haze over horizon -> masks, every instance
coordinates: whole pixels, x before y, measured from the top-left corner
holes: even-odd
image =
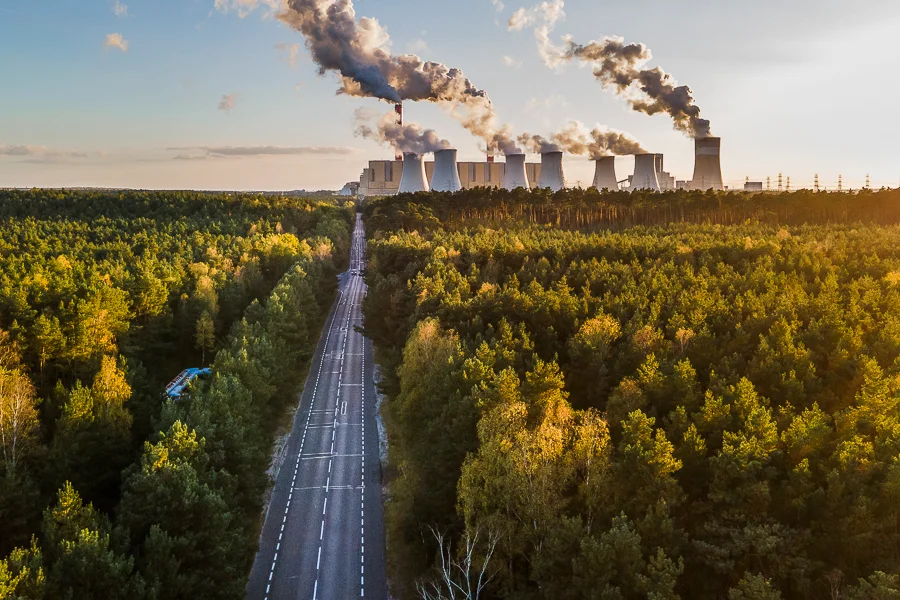
[[[292,189],[336,189],[357,178],[367,160],[392,157],[391,148],[354,135],[357,109],[387,112],[391,107],[375,99],[334,95],[338,79],[330,73],[320,77],[300,34],[272,15],[276,0],[121,0],[81,3],[50,0],[42,3],[0,0],[0,77],[8,84],[0,94],[0,187],[112,187],[273,190]],[[833,188],[842,173],[845,188],[862,186],[868,173],[874,187],[900,185],[900,155],[894,147],[900,128],[893,104],[900,88],[894,73],[900,54],[893,35],[900,23],[900,5],[884,0],[863,0],[849,9],[840,0],[804,0],[787,5],[768,0],[740,6],[707,0],[676,4],[653,0],[625,4],[569,0],[548,35],[555,45],[567,34],[582,43],[612,35],[644,44],[654,53],[648,67],[659,66],[689,88],[716,136],[722,137],[722,164],[727,186],[784,174],[795,188],[811,185],[817,172],[823,187]],[[512,32],[507,23],[516,10],[533,7],[534,1],[463,0],[447,11],[440,2],[356,0],[357,17],[375,17],[390,35],[393,54],[411,53],[461,69],[474,85],[490,94],[497,117],[515,132],[550,136],[573,119],[630,133],[649,151],[666,154],[666,168],[680,179],[691,178],[694,144],[663,115],[648,116],[630,109],[626,100],[603,88],[582,64],[546,65],[529,25]],[[406,102],[406,119],[434,130],[459,150],[460,160],[481,160],[480,141],[436,105]],[[589,184],[592,168],[587,158],[568,157],[565,166],[570,184]],[[620,174],[629,171],[629,159],[621,159]]]

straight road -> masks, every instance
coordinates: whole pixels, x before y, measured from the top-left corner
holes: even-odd
[[[379,454],[373,376],[372,344],[354,329],[362,324],[361,304],[367,289],[360,271],[364,268],[365,234],[361,219],[357,216],[353,234],[350,269],[339,277],[339,295],[325,324],[285,450],[283,462],[277,475],[246,594],[247,600],[342,600],[361,597],[382,600],[387,597],[385,569]]]

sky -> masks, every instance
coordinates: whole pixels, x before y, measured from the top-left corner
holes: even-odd
[[[355,135],[354,113],[359,108],[388,113],[390,105],[374,99],[338,95],[335,74],[319,75],[301,36],[276,18],[267,0],[0,0],[0,187],[100,187],[261,190],[336,189],[356,179],[368,160],[392,158],[392,149]],[[900,43],[900,3],[895,0],[754,0],[630,0],[566,0],[563,15],[549,31],[556,44],[567,34],[580,43],[613,35],[644,44],[654,53],[651,62],[690,88],[714,135],[722,137],[722,167],[727,186],[791,176],[792,188],[811,187],[816,173],[823,188],[835,188],[840,174],[845,188],[862,186],[868,174],[874,187],[900,187]],[[630,133],[650,151],[664,153],[666,169],[680,179],[691,178],[694,141],[674,129],[667,115],[649,116],[633,111],[623,98],[602,87],[585,65],[546,66],[530,28],[512,32],[507,24],[514,11],[533,6],[536,0],[355,0],[357,16],[376,17],[389,34],[394,54],[410,53],[457,68],[490,96],[499,117],[516,131],[550,135],[573,119]],[[459,149],[459,160],[483,160],[479,142],[442,109],[432,104],[406,102],[405,118],[435,130]],[[586,157],[567,157],[564,168],[570,185],[589,185],[593,168]],[[620,178],[630,172],[632,160],[626,157],[616,160]]]

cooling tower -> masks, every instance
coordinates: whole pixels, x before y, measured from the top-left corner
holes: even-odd
[[[656,169],[658,159],[656,154],[635,154],[635,168],[631,186],[631,190],[645,190],[660,191],[660,187]]]
[[[422,156],[415,153],[403,153],[403,168],[398,193],[414,193],[418,192],[429,191],[429,187],[426,178],[425,168]]]
[[[461,190],[462,188],[457,165],[457,150],[453,149],[439,150],[434,152],[435,159],[434,164],[434,168],[430,186],[432,191],[449,192],[455,192]]]
[[[719,190],[724,190],[720,160],[720,152],[721,138],[714,137],[695,140],[695,169],[690,189],[699,190],[706,190],[710,189]]]
[[[541,153],[541,171],[538,186],[540,188],[549,188],[554,192],[565,188],[565,180],[562,163],[563,153],[558,151]]]
[[[505,171],[502,183],[502,187],[507,190],[514,190],[518,188],[530,189],[528,178],[526,172],[526,154],[506,154],[506,160]]]
[[[618,189],[618,183],[615,171],[615,156],[608,156],[599,158],[595,160],[596,165],[594,178],[592,186],[601,191],[607,189],[613,191]]]

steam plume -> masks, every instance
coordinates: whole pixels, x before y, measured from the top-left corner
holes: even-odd
[[[625,155],[645,153],[645,151],[639,142],[625,133],[610,129],[595,128],[590,130],[578,121],[570,121],[564,129],[554,134],[551,139],[564,151],[574,155],[587,155],[593,159],[613,155]]]
[[[540,55],[548,65],[559,64],[553,57],[557,53],[550,39],[550,34],[557,22],[565,18],[564,5],[564,0],[548,0],[529,8],[521,8],[514,12],[508,23],[509,30],[519,31],[527,27],[534,27],[534,33]]]
[[[555,46],[549,37],[557,22],[565,17],[563,0],[548,0],[529,8],[518,9],[510,18],[509,30],[518,30],[533,26],[540,54],[547,65],[553,68],[576,59],[595,64],[594,74],[605,87],[612,87],[621,95],[625,96],[634,110],[650,115],[666,112],[672,119],[676,129],[694,138],[704,138],[710,136],[710,122],[702,118],[700,109],[694,102],[692,91],[688,86],[680,85],[667,73],[660,68],[650,69],[641,68],[653,57],[650,50],[641,43],[625,44],[623,38],[609,37],[583,45],[577,44],[569,37],[565,38],[563,47]]]
[[[307,47],[321,74],[332,72],[339,74],[341,86],[338,92],[354,96],[375,98],[395,103],[405,100],[435,102],[452,114],[469,131],[483,140],[489,149],[512,149],[515,145],[507,128],[499,124],[489,96],[466,78],[462,71],[436,62],[426,61],[413,54],[394,56],[389,49],[390,37],[377,20],[364,17],[357,20],[352,0],[288,0],[277,18],[304,35]]]
[[[539,135],[535,135],[528,133],[524,133],[518,137],[518,142],[527,149],[535,153],[541,154],[549,152],[559,152],[563,150],[559,145]]]
[[[358,109],[355,113],[357,125],[355,132],[357,136],[375,140],[405,152],[412,152],[420,155],[439,150],[451,148],[451,144],[446,140],[441,138],[434,130],[425,129],[414,123],[398,124],[395,113],[389,113],[380,118],[373,127],[371,113],[364,109]]]
[[[566,47],[555,54],[555,59],[561,61],[581,60],[595,64],[594,75],[605,87],[613,87],[620,94],[625,96],[634,110],[650,115],[666,113],[672,118],[675,129],[695,138],[704,138],[710,136],[710,122],[701,117],[701,108],[695,104],[691,89],[684,85],[679,86],[671,76],[660,68],[648,69],[641,68],[653,57],[650,50],[641,43],[625,44],[623,38],[609,37],[583,45],[578,44],[570,39],[566,40]]]

